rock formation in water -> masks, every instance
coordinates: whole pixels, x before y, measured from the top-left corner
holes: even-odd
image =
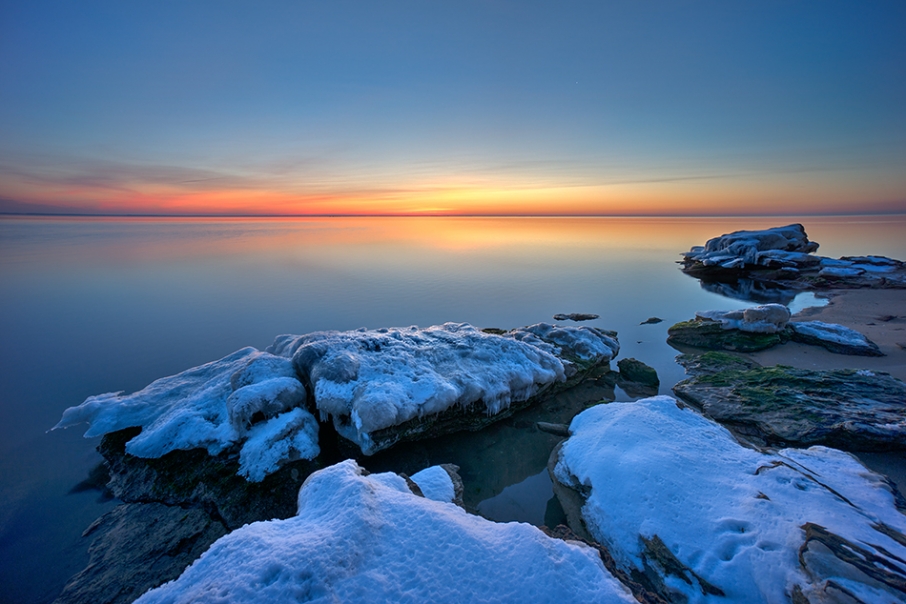
[[[574,532],[605,547],[619,569],[633,581],[671,602],[891,602],[906,599],[906,517],[903,513],[904,500],[888,480],[866,469],[853,455],[820,446],[764,452],[742,446],[725,428],[664,396],[634,402],[597,405],[576,416],[570,427],[571,435],[552,455],[550,468],[556,494],[563,501]]]
[[[738,231],[710,239],[704,246],[696,246],[683,254],[682,269],[687,274],[702,279],[703,287],[717,287],[723,295],[763,302],[788,302],[797,291],[814,289],[857,288],[865,287],[882,288],[906,288],[906,262],[879,256],[852,256],[836,259],[813,255],[819,244],[809,240],[801,223],[755,231]]]
[[[726,350],[740,352],[753,352],[766,349],[789,341],[821,346],[835,353],[868,356],[884,356],[876,344],[860,333],[844,326],[816,321],[790,322],[790,310],[776,303],[739,310],[697,312],[694,320],[677,323],[668,329],[668,344],[711,350]]]
[[[782,366],[762,367],[753,361],[725,353],[710,352],[700,355],[680,355],[679,360],[692,376],[675,385],[673,389],[677,396],[699,409],[708,417],[723,424],[741,437],[760,445],[795,446],[825,445],[852,451],[906,449],[906,384],[885,373],[862,370],[813,371]]]

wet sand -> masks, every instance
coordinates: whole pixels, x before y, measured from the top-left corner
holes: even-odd
[[[831,292],[825,296],[831,301],[826,307],[806,309],[793,317],[793,321],[809,321],[814,320],[840,324],[860,332],[876,343],[886,357],[865,357],[832,353],[820,347],[794,343],[789,343],[764,351],[748,355],[760,364],[769,366],[779,364],[806,369],[835,369],[852,368],[886,372],[906,382],[906,290],[871,290],[866,289]]]

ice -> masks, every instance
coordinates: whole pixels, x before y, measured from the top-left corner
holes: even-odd
[[[98,436],[130,427],[141,427],[143,431],[126,443],[126,452],[138,457],[155,458],[172,451],[205,448],[213,456],[235,445],[241,445],[240,473],[258,481],[285,461],[301,457],[312,458],[318,454],[317,425],[310,413],[301,408],[306,399],[306,387],[297,379],[290,360],[246,347],[219,360],[153,382],[145,388],[132,394],[110,393],[90,397],[81,405],[67,409],[55,429],[88,422],[86,437]],[[288,440],[278,445],[275,439],[280,435]]]
[[[720,322],[724,329],[737,329],[741,331],[755,333],[777,333],[783,330],[791,317],[791,312],[786,306],[779,304],[769,304],[750,308],[727,311],[700,311],[696,313],[696,317]]]
[[[842,325],[817,321],[790,322],[790,327],[797,333],[815,338],[822,341],[842,345],[856,350],[877,351],[877,346],[873,343],[862,333]]]
[[[452,479],[446,470],[439,466],[432,466],[414,474],[410,477],[419,487],[425,497],[436,501],[449,502],[453,502],[455,495],[455,488]]]
[[[466,407],[477,403],[487,415],[496,415],[515,402],[525,401],[553,383],[565,380],[576,362],[608,362],[619,349],[616,340],[604,332],[588,327],[560,327],[541,324],[515,331],[505,336],[485,333],[467,324],[448,323],[423,329],[415,327],[343,332],[318,332],[302,336],[280,336],[269,350],[279,355],[290,356],[299,375],[310,381],[321,420],[332,417],[338,433],[359,445],[367,455],[379,449],[372,439],[372,433],[415,419],[438,414],[456,405]]]
[[[801,262],[804,256],[817,250],[819,244],[809,241],[802,224],[793,224],[764,230],[738,231],[710,239],[704,247],[697,246],[684,254],[688,259],[700,261],[707,266],[715,264],[728,268],[741,268],[746,265],[765,265],[774,260],[783,264]]]
[[[823,590],[828,581],[841,584],[861,574],[821,545],[802,548],[803,569],[799,560],[807,523],[818,525],[879,557],[877,568],[906,558],[906,517],[897,510],[891,487],[848,454],[824,447],[766,453],[742,447],[728,431],[664,395],[631,403],[597,405],[575,417],[570,427],[572,436],[564,443],[555,472],[558,481],[591,490],[582,512],[592,535],[610,548],[620,567],[643,569],[644,539],[657,536],[687,571],[668,577],[668,583],[692,602],[789,602],[795,585],[814,601],[823,601]],[[883,584],[861,575],[859,593],[889,594],[869,601],[894,600]],[[726,598],[704,594],[692,572],[726,593]]]
[[[316,602],[427,602],[442,603],[483,602],[634,603],[632,595],[605,570],[597,551],[578,543],[551,539],[533,526],[517,523],[499,524],[468,514],[457,506],[412,495],[401,478],[393,474],[367,475],[350,459],[309,476],[300,491],[298,515],[289,519],[252,523],[218,540],[176,580],[146,593],[136,601],[141,604]]]

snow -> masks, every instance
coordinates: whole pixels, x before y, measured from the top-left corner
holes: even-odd
[[[81,405],[67,409],[55,429],[64,428],[85,422],[90,423],[85,437],[98,436],[130,427],[142,426],[142,432],[126,443],[126,452],[138,457],[155,458],[172,451],[205,448],[213,456],[235,445],[242,445],[240,456],[240,473],[258,481],[284,462],[302,457],[309,459],[318,454],[317,425],[312,415],[300,407],[306,400],[306,388],[299,382],[289,360],[247,347],[220,359],[153,382],[145,388],[132,394],[110,393],[90,397]],[[274,448],[279,435],[287,437],[289,441]],[[265,422],[251,425],[252,419],[260,415]]]
[[[322,420],[332,417],[337,430],[344,437],[358,444],[366,455],[378,450],[371,433],[401,424],[412,419],[437,414],[455,405],[464,407],[478,403],[487,415],[495,415],[507,409],[512,403],[525,401],[553,383],[565,380],[573,364],[570,357],[580,361],[608,362],[619,349],[616,339],[591,327],[559,327],[541,324],[515,331],[505,336],[485,333],[468,324],[447,323],[423,329],[415,327],[341,332],[318,332],[302,336],[279,336],[269,351],[292,358],[298,374],[310,380],[316,405]]]
[[[726,593],[726,598],[703,594],[692,576],[687,582],[671,574],[666,582],[694,602],[787,602],[795,584],[816,601],[823,601],[824,581],[831,579],[839,584],[860,584],[858,593],[876,594],[867,601],[891,601],[895,598],[870,579],[851,580],[856,573],[820,547],[811,547],[803,554],[809,571],[800,568],[799,555],[804,539],[803,524],[816,523],[890,561],[893,555],[906,560],[906,547],[872,527],[882,523],[902,533],[906,531],[906,517],[896,509],[889,485],[849,454],[823,447],[765,453],[742,447],[728,431],[664,395],[631,403],[614,403],[595,406],[575,417],[570,427],[572,435],[564,444],[554,473],[560,483],[591,488],[582,512],[592,536],[608,547],[621,567],[642,569],[643,544],[640,536],[650,539],[657,535],[682,564]]]
[[[802,321],[789,323],[792,330],[800,334],[816,338],[820,340],[844,345],[855,349],[876,350],[876,346],[865,337],[862,333],[842,325],[817,321]]]
[[[141,604],[315,602],[430,602],[441,603],[484,602],[633,603],[632,595],[605,570],[597,551],[578,543],[551,539],[533,526],[517,523],[499,524],[468,514],[457,506],[414,496],[400,477],[393,474],[367,475],[350,459],[311,475],[300,489],[298,515],[289,519],[252,523],[218,540],[178,579],[150,591],[136,601]]]
[[[724,329],[737,329],[744,332],[761,333],[778,333],[784,329],[791,316],[791,312],[786,306],[779,304],[769,304],[750,308],[727,311],[700,311],[696,313],[697,317],[721,323]]]
[[[452,479],[446,470],[439,466],[431,466],[410,476],[411,480],[417,484],[426,498],[437,501],[446,502],[453,502],[455,495],[455,488]]]

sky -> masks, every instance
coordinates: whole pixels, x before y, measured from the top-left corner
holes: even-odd
[[[906,213],[906,4],[902,0],[859,2],[773,0],[560,2],[505,1],[405,2],[241,2],[0,0],[0,213],[253,215],[436,214],[682,215]]]

